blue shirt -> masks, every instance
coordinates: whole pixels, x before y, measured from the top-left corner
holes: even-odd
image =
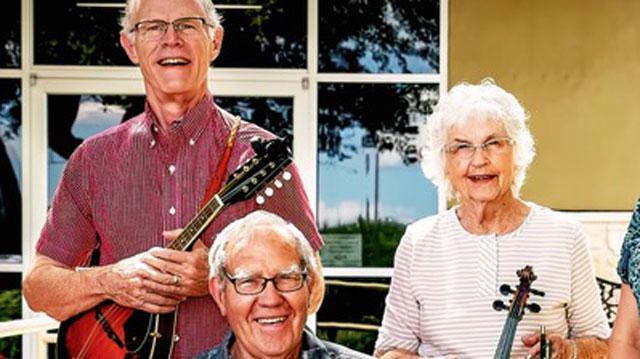
[[[316,337],[309,329],[305,328],[302,337],[302,348],[299,358],[304,359],[324,359],[328,358],[343,359],[361,359],[370,358],[372,357],[337,344],[323,341]],[[234,340],[233,334],[230,330],[224,341],[211,349],[198,355],[195,359],[227,359],[231,358],[230,350]]]
[[[638,300],[640,297],[640,198],[637,203],[628,228],[621,250],[621,255],[618,264],[617,270],[622,282],[628,284],[632,289],[638,305],[638,313],[640,313],[640,303]]]

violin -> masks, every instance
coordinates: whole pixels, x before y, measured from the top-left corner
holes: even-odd
[[[493,309],[499,311],[504,310],[508,310],[507,317],[495,352],[494,359],[509,359],[518,323],[522,320],[526,309],[533,313],[537,313],[542,309],[537,303],[531,303],[527,304],[530,294],[541,296],[545,296],[544,292],[532,288],[531,285],[537,278],[531,266],[527,265],[516,272],[519,279],[519,283],[514,291],[508,284],[501,285],[499,289],[501,294],[505,296],[513,294],[509,307],[501,300],[497,300],[493,302]]]

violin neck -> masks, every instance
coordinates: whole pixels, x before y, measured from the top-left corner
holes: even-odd
[[[507,318],[501,334],[500,339],[493,359],[509,359],[517,327],[519,320],[509,315]]]

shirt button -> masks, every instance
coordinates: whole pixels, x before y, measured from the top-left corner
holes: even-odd
[[[189,141],[189,145],[191,146],[195,145],[195,141],[196,143],[195,139],[191,138]]]
[[[155,146],[156,142],[155,140],[151,140],[150,143],[150,148],[153,148]]]
[[[175,215],[176,211],[175,207],[172,206],[169,210],[170,215]]]
[[[175,172],[176,168],[174,165],[170,165],[168,168],[170,174],[173,174]]]

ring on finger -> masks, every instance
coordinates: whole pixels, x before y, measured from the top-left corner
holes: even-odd
[[[172,284],[174,285],[178,285],[180,281],[180,280],[179,276],[178,276],[174,274],[172,280]]]

